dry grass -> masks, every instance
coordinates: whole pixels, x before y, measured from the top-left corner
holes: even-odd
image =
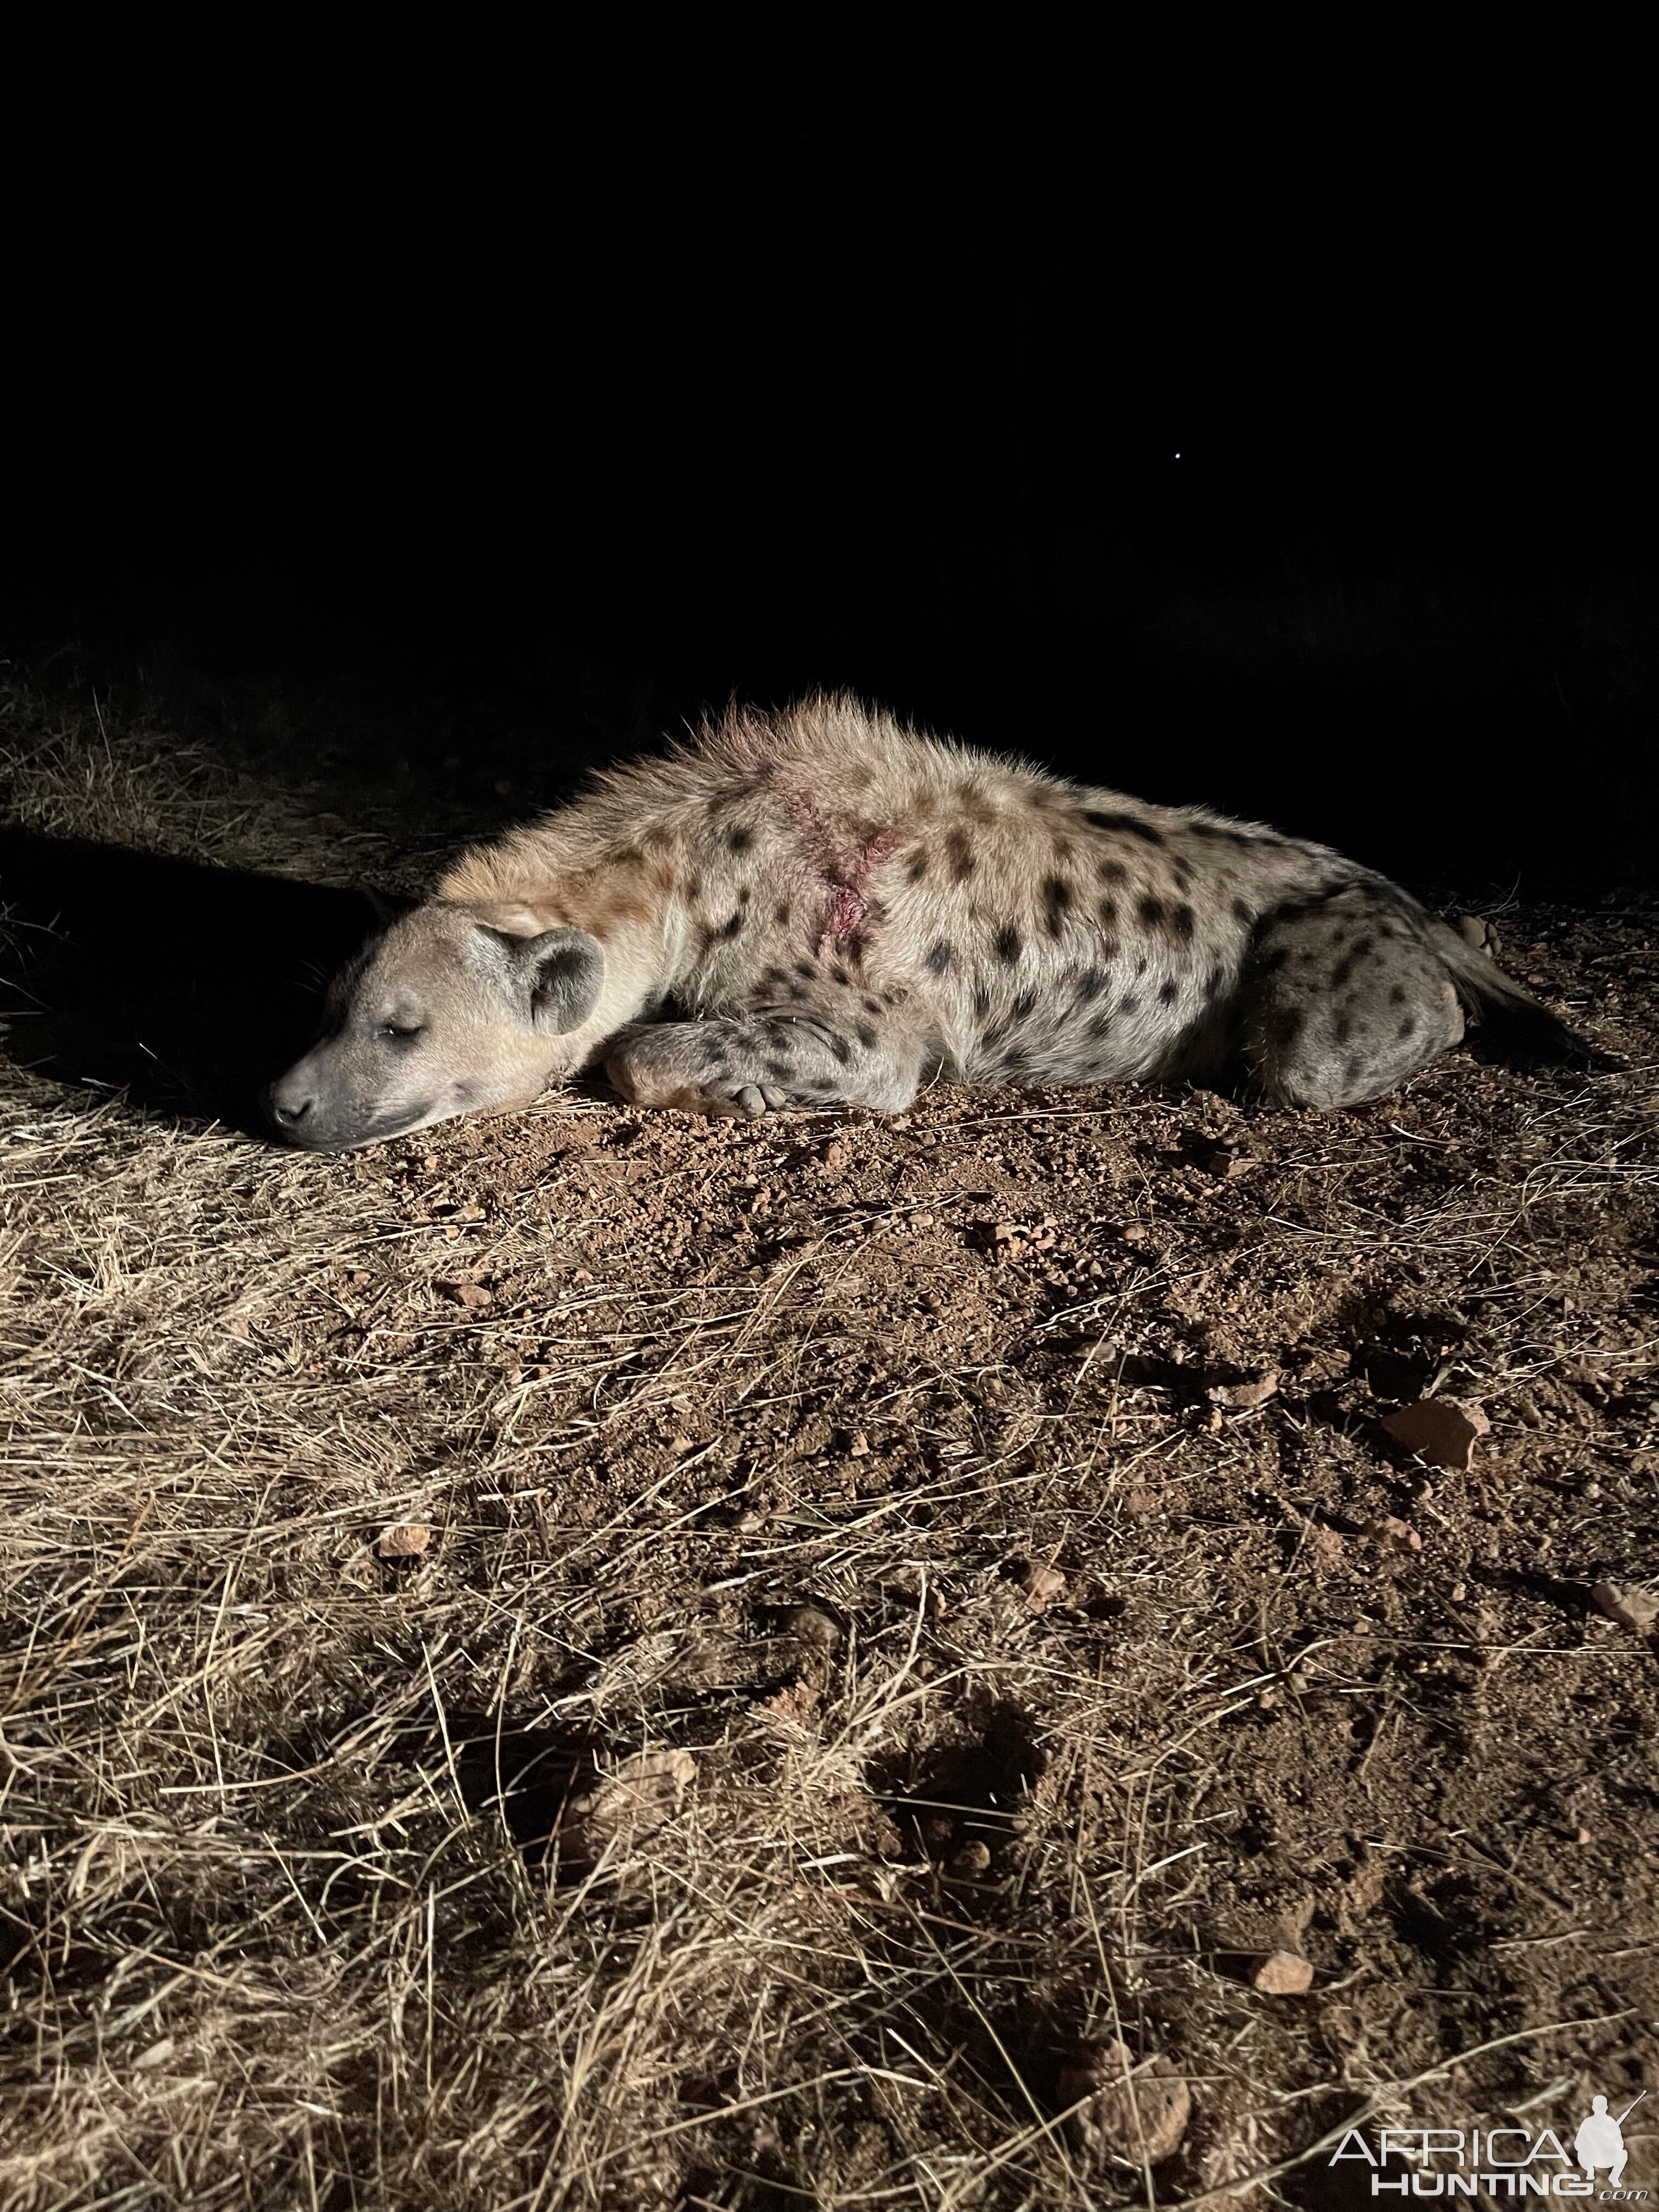
[[[1381,1107],[1322,1121],[1246,1115],[1208,1094],[933,1095],[914,1116],[708,1129],[572,1095],[517,1122],[456,1126],[365,1157],[316,1161],[8,1070],[0,1113],[5,1359],[0,1919],[9,2000],[0,2206],[722,2207],[1070,2208],[1188,2199],[1230,2181],[1315,2203],[1326,2131],[1360,2112],[1443,2126],[1514,2112],[1571,2125],[1590,2089],[1659,2085],[1654,1653],[1583,1607],[1590,1579],[1655,1571],[1653,959],[1646,916],[1515,916],[1510,951],[1589,1008],[1633,1069],[1589,1083],[1450,1061]],[[287,800],[132,728],[13,694],[7,793],[27,827],[339,881],[364,857]],[[1176,2160],[1086,2170],[1058,2103],[1061,2065],[1103,2032],[1177,2063],[1195,2108]],[[1376,1414],[1437,1377],[1493,1417],[1485,1473],[1425,1474],[1381,1437]],[[672,1750],[688,1785],[630,1821],[602,1778]],[[1257,1995],[1243,1967],[1279,1941],[1304,1947],[1317,1975],[1306,1999]],[[1278,1395],[1224,1413],[1207,1388],[1272,1367]],[[1420,1553],[1369,1532],[1382,1516],[1409,1520]],[[414,1528],[425,1547],[383,1559],[383,1531]],[[1028,1562],[1065,1577],[1034,1603]]]

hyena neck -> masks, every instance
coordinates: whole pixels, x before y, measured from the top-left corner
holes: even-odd
[[[532,937],[564,926],[581,929],[599,940],[605,954],[605,981],[592,1018],[570,1042],[579,1062],[672,987],[684,937],[674,870],[659,855],[637,851],[595,856],[581,851],[581,840],[562,836],[568,816],[463,856],[439,885],[440,900],[463,906],[483,925],[512,936]]]

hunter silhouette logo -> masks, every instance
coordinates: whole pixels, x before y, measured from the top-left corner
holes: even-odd
[[[1571,2154],[1553,2129],[1534,2134],[1521,2128],[1470,2129],[1382,2129],[1374,2151],[1358,2127],[1348,2130],[1329,2161],[1363,2160],[1371,2167],[1370,2194],[1377,2197],[1387,2192],[1415,2197],[1590,2197],[1621,2203],[1647,2203],[1647,2189],[1622,2187],[1629,2153],[1623,2139],[1623,2124],[1648,2093],[1643,2090],[1616,2118],[1609,2112],[1607,2097],[1597,2094],[1573,2138]],[[1390,2173],[1388,2169],[1395,2159],[1418,2170]],[[1603,2172],[1607,2182],[1598,2190],[1597,2177]]]
[[[1643,2092],[1617,2120],[1608,2115],[1607,2097],[1598,2094],[1592,2099],[1592,2112],[1581,2124],[1573,2142],[1578,2164],[1591,2174],[1601,2168],[1608,2167],[1608,2184],[1616,2189],[1621,2183],[1628,2155],[1622,2137],[1622,2122],[1646,2093]]]

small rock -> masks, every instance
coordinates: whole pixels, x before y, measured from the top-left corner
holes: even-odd
[[[964,1844],[952,1854],[949,1863],[951,1872],[959,1875],[971,1877],[983,1875],[990,1868],[991,1854],[989,1847],[981,1841],[975,1840]]]
[[[842,1626],[826,1609],[809,1602],[789,1607],[781,1614],[779,1624],[782,1632],[830,1655],[840,1648],[843,1635]]]
[[[1583,1826],[1579,1826],[1576,1831],[1574,1841],[1580,1845],[1588,1845],[1594,1841],[1592,1832]]]
[[[862,1457],[869,1455],[871,1449],[867,1437],[863,1431],[853,1433],[848,1446],[848,1455],[853,1457]]]
[[[1267,1370],[1259,1377],[1237,1383],[1211,1386],[1206,1392],[1207,1398],[1213,1406],[1227,1410],[1237,1411],[1249,1410],[1267,1401],[1278,1390],[1279,1379],[1278,1370]]]
[[[1276,1950],[1261,1960],[1250,1972],[1251,1985],[1261,1993],[1277,1996],[1304,1994],[1311,1987],[1314,1969],[1308,1959],[1291,1951]]]
[[[377,1569],[372,1551],[367,1546],[348,1559],[340,1568],[339,1577],[342,1582],[352,1587],[367,1589],[381,1587],[382,1579]]]
[[[1062,2106],[1079,2106],[1065,2123],[1074,2148],[1099,2170],[1115,2160],[1158,2165],[1180,2148],[1192,2113],[1189,2087],[1168,2058],[1156,2055],[1138,2067],[1132,2052],[1120,2041],[1112,2038],[1085,2051],[1061,2069],[1057,2090]]]
[[[1228,1145],[1218,1143],[1210,1152],[1205,1164],[1211,1174],[1224,1179],[1237,1178],[1249,1172],[1255,1163],[1249,1156]]]
[[[1149,1240],[1150,1232],[1145,1225],[1137,1222],[1133,1222],[1122,1227],[1119,1233],[1121,1242],[1132,1244],[1142,1244]]]
[[[441,1295],[467,1310],[478,1310],[488,1306],[493,1302],[491,1293],[479,1285],[458,1279],[443,1279],[436,1282],[434,1286]]]
[[[614,1771],[600,1778],[591,1790],[569,1802],[561,1826],[562,1836],[580,1855],[596,1857],[613,1843],[634,1841],[656,1830],[678,1812],[697,1771],[696,1759],[683,1749],[638,1751],[623,1761]]]
[[[137,2055],[132,2063],[136,2070],[149,2070],[163,2066],[172,2056],[175,2048],[175,2039],[168,2035],[152,2044]]]
[[[1591,1592],[1591,1601],[1598,1612],[1613,1622],[1644,1635],[1652,1633],[1659,1621],[1659,1598],[1644,1590],[1606,1579],[1595,1583]]]
[[[1378,1540],[1413,1551],[1421,1551],[1423,1545],[1422,1535],[1397,1516],[1382,1516],[1370,1518],[1366,1523],[1367,1532]]]
[[[1474,1401],[1433,1397],[1410,1403],[1384,1419],[1382,1425],[1386,1432],[1414,1453],[1437,1465],[1458,1472],[1469,1468],[1476,1442],[1489,1431],[1490,1424],[1482,1407]]]
[[[821,1156],[823,1166],[831,1172],[838,1172],[845,1169],[848,1158],[848,1146],[838,1139],[831,1142],[826,1146]]]
[[[1065,1601],[1069,1593],[1066,1577],[1054,1566],[1036,1562],[1027,1562],[1017,1577],[1018,1585],[1024,1595],[1028,1608],[1039,1613]]]
[[[246,1316],[239,1313],[232,1313],[225,1317],[223,1326],[226,1331],[240,1340],[247,1340],[250,1335],[250,1324]]]
[[[425,1524],[405,1523],[389,1525],[382,1530],[374,1548],[382,1559],[413,1557],[426,1553],[431,1539],[431,1528]]]

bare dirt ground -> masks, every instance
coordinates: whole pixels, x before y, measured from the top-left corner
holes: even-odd
[[[934,1092],[895,1122],[840,1115],[716,1127],[628,1111],[596,1090],[331,1161],[9,1066],[0,1094],[5,1430],[0,1724],[0,1949],[7,1971],[0,2206],[571,2208],[1022,2207],[1334,2202],[1329,2134],[1353,2123],[1575,2128],[1592,2094],[1659,2093],[1659,1675],[1641,1595],[1658,1577],[1656,910],[1632,894],[1591,912],[1516,906],[1497,917],[1504,960],[1626,1065],[1617,1074],[1510,1071],[1462,1051],[1377,1105],[1321,1119],[1255,1110],[1206,1091]],[[392,866],[376,838],[166,742],[13,692],[3,726],[11,813],[25,827],[336,884]],[[1423,1396],[1479,1405],[1489,1423],[1465,1469],[1426,1464],[1383,1425]],[[1089,2053],[1127,2049],[1143,2094],[1090,2104]],[[1658,2095],[1631,2119],[1632,2183],[1659,2183]],[[12,961],[26,988],[38,946],[18,921]],[[1608,1580],[1630,1592],[1624,1621],[1591,1600]],[[8,1048],[31,1059],[27,995]]]

